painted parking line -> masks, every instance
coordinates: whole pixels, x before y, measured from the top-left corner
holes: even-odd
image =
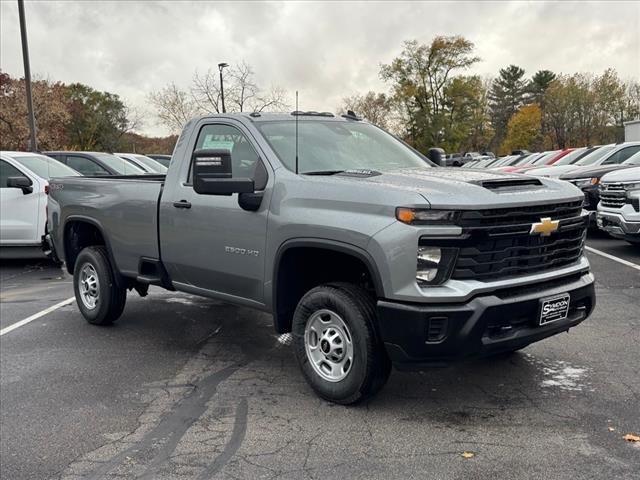
[[[75,297],[71,297],[50,307],[26,318],[11,325],[0,330],[0,336],[2,336],[35,320],[36,320],[64,306],[71,304],[75,299]]]
[[[588,251],[604,257],[622,264],[640,271],[640,265],[631,262],[626,260],[596,249],[585,245],[585,249]]]

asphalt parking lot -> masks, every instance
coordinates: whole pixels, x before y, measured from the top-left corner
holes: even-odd
[[[145,300],[131,293],[123,317],[113,327],[95,327],[84,322],[73,302],[0,336],[0,474],[3,479],[143,478],[148,479],[269,478],[393,478],[476,479],[493,478],[640,478],[640,444],[623,440],[624,434],[640,432],[640,271],[602,256],[588,252],[597,281],[597,309],[592,317],[574,330],[533,345],[512,356],[417,373],[393,372],[385,389],[369,403],[354,407],[335,406],[317,398],[302,380],[286,338],[276,336],[267,315],[205,299],[154,289]],[[3,329],[73,296],[70,276],[43,262],[5,261],[0,269],[0,325]],[[587,245],[640,265],[640,249],[596,234]]]

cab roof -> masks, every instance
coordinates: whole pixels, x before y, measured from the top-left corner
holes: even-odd
[[[245,112],[217,114],[209,114],[198,117],[199,119],[218,118],[240,118],[248,120],[252,122],[285,121],[294,121],[295,119],[307,121],[312,120],[342,122],[347,122],[351,121],[364,122],[363,120],[355,115],[343,114],[345,115],[336,115],[330,112],[302,111],[295,111],[291,112]]]

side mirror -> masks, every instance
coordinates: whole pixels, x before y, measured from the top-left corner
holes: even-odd
[[[6,184],[8,188],[18,188],[22,190],[23,194],[29,194],[33,192],[33,182],[29,178],[22,176],[18,177],[8,177]]]
[[[254,193],[254,180],[249,178],[232,178],[232,171],[231,152],[227,149],[202,149],[194,151],[192,155],[193,183],[193,187],[196,193],[208,195],[230,195],[234,193]]]
[[[427,156],[431,161],[437,165],[442,166],[446,166],[445,153],[443,149],[439,148],[430,148],[427,154]]]

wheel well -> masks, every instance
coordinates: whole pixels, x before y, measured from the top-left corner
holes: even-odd
[[[357,284],[375,293],[376,287],[376,280],[367,264],[362,259],[355,255],[341,251],[328,248],[306,246],[289,248],[280,256],[275,277],[274,290],[274,318],[275,328],[278,333],[285,333],[291,331],[292,320],[295,309],[299,301],[305,293],[314,287],[329,282],[339,281]]]
[[[85,247],[99,245],[105,245],[105,241],[100,229],[91,223],[83,221],[73,221],[65,225],[64,240],[65,261],[67,270],[70,274],[73,274],[75,262],[79,254]]]

